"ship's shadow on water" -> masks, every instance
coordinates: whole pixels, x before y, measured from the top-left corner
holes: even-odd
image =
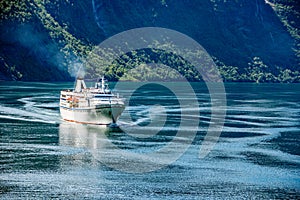
[[[147,168],[160,168],[167,165],[162,163],[164,160],[158,157],[154,158],[148,154],[156,151],[168,144],[168,143],[174,136],[167,134],[166,135],[162,134],[156,135],[149,138],[143,138],[135,137],[126,133],[121,127],[125,125],[112,126],[92,125],[86,125],[66,122],[62,122],[59,126],[59,145],[73,147],[77,148],[90,155],[91,162],[97,165],[112,168],[118,171],[134,171],[136,170],[140,172],[147,171]],[[170,151],[170,156],[175,155],[176,151],[172,152]],[[126,131],[130,125],[126,124]],[[141,169],[133,169],[135,166]],[[180,148],[180,143],[177,147]]]
[[[111,128],[110,128],[105,125],[88,125],[69,122],[62,121],[59,126],[59,144],[64,146],[85,147],[89,148],[94,146],[94,142],[97,141],[97,138],[102,136],[111,134]],[[116,129],[120,129],[118,128],[113,128]]]

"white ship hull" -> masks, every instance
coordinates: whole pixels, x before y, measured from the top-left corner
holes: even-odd
[[[60,112],[63,119],[67,121],[80,123],[87,124],[99,124],[105,125],[109,124],[114,123],[118,120],[119,117],[122,113],[124,109],[124,105],[115,105],[111,106],[109,105],[107,106],[102,106],[98,108],[75,108],[77,109],[72,108],[60,107]]]

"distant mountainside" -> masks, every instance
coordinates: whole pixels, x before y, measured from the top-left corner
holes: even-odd
[[[47,81],[63,81],[72,80],[76,72],[73,66],[79,65],[92,49],[102,41],[115,34],[133,28],[154,26],[172,29],[183,33],[194,39],[206,49],[210,55],[214,57],[224,81],[280,82],[300,82],[300,35],[299,4],[297,0],[185,0],[178,1],[168,0],[116,0],[112,1],[106,0],[2,0],[0,4],[1,9],[0,14],[0,80]],[[115,80],[121,77],[123,73],[116,73],[116,71],[124,72],[128,66],[118,65],[118,61],[112,66],[108,66],[107,75],[110,79]],[[181,71],[189,80],[201,80],[190,74],[185,74],[186,70]],[[134,73],[129,79],[136,80],[139,75]],[[152,62],[148,59],[142,60],[146,62]],[[164,59],[159,61],[165,63]]]

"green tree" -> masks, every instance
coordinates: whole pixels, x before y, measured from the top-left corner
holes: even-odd
[[[249,80],[257,83],[266,82],[277,82],[277,79],[275,75],[273,75],[271,71],[267,65],[263,63],[263,61],[258,57],[254,57],[250,63],[248,63],[248,66],[246,70],[246,78],[247,76]]]

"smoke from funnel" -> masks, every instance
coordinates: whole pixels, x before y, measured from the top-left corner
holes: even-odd
[[[81,63],[81,67],[80,65],[77,75],[77,78],[82,79],[84,79],[85,73],[85,71],[82,64]]]
[[[70,64],[71,66],[69,68],[69,73],[72,77],[79,78],[84,78],[85,74],[85,70],[83,64],[81,62],[77,60],[77,61],[74,62]]]

